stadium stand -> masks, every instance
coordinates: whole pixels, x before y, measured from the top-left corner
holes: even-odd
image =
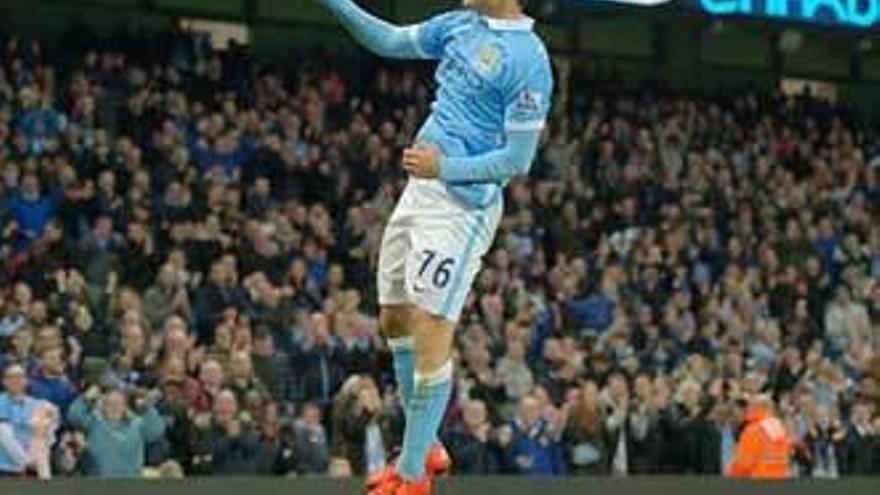
[[[241,49],[216,54],[200,39],[177,34],[149,50],[87,47],[76,57],[53,58],[38,41],[5,36],[0,55],[0,132],[2,243],[0,322],[4,391],[0,396],[0,470],[5,475],[132,477],[361,474],[386,462],[400,442],[402,414],[391,380],[390,357],[376,329],[375,262],[382,227],[405,180],[397,159],[428,110],[430,79],[419,67],[378,66],[355,59],[338,63],[356,70],[334,71],[317,62],[282,71],[260,64]],[[442,435],[461,474],[720,474],[730,461],[746,399],[769,393],[796,446],[792,464],[800,477],[829,478],[880,473],[880,325],[880,228],[877,221],[880,140],[853,110],[812,97],[748,92],[715,96],[646,91],[601,91],[556,115],[530,177],[511,184],[503,224],[465,309],[457,342],[455,394]]]

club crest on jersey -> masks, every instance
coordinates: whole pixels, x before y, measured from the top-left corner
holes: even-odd
[[[477,66],[481,72],[486,73],[492,72],[496,68],[501,57],[501,51],[495,46],[491,45],[487,45],[479,51],[477,59]]]

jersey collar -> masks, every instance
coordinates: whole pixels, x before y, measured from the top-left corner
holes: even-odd
[[[494,18],[486,16],[481,16],[490,29],[498,31],[531,31],[535,22],[533,18],[527,16],[523,16],[517,19],[506,19]]]

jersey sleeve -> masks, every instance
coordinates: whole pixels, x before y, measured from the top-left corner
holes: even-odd
[[[553,88],[553,79],[549,61],[542,51],[542,56],[528,57],[519,57],[514,60],[518,67],[512,67],[507,71],[510,75],[505,86],[505,108],[504,125],[506,131],[534,131],[543,129],[550,108]]]
[[[471,19],[471,15],[468,11],[455,10],[435,16],[421,23],[412,25],[407,28],[420,58],[427,59],[438,59],[442,57],[447,43],[459,32],[467,27]]]

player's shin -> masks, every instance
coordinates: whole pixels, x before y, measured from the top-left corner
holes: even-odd
[[[412,396],[414,384],[415,365],[414,346],[414,337],[391,338],[387,340],[388,345],[392,353],[394,370],[398,391],[404,411],[406,410]]]
[[[398,472],[403,479],[414,481],[425,478],[425,461],[428,450],[436,440],[437,432],[442,422],[452,390],[453,366],[451,359],[438,368],[426,373],[415,372],[413,396],[408,403],[402,453],[397,465]]]

